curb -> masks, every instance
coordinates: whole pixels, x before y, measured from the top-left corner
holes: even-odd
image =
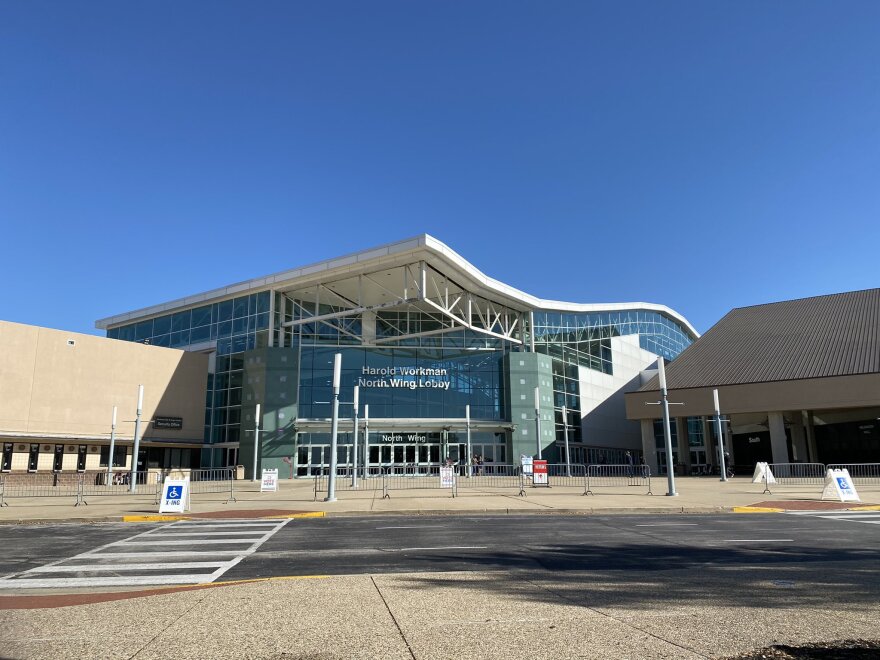
[[[122,522],[132,523],[143,522],[159,522],[189,520],[223,520],[228,518],[209,518],[203,517],[198,514],[181,514],[179,515],[146,515],[122,516]],[[325,512],[321,511],[303,512],[265,516],[255,516],[253,520],[288,519],[313,518],[320,518],[325,517]]]

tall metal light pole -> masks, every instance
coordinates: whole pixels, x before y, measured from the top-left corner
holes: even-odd
[[[536,418],[536,430],[537,456],[538,460],[542,459],[542,450],[540,434],[541,429],[540,418],[540,398],[539,387],[534,387],[534,403]]]
[[[138,394],[133,444],[133,452],[130,476],[130,492],[136,492],[137,472],[137,463],[139,451],[141,419],[143,404],[144,385],[138,385]]]
[[[336,487],[337,455],[338,417],[339,397],[341,374],[341,353],[336,353],[334,357],[334,368],[332,385],[333,389],[332,414],[331,421],[330,471],[328,482],[328,494],[324,501],[328,502],[332,502],[336,501],[335,491]]]
[[[566,476],[571,478],[571,473],[570,452],[568,431],[567,416],[567,409],[565,405],[562,408],[563,425],[566,467]]]
[[[117,406],[113,406],[112,414],[111,431],[109,452],[107,476],[107,485],[110,485],[112,481],[112,472],[115,443],[115,433],[117,422]]]
[[[363,478],[366,479],[369,475],[368,471],[369,453],[369,405],[365,403],[364,418],[364,459]]]
[[[471,428],[470,405],[466,403],[465,410],[466,433],[467,451],[467,478],[471,477],[473,469],[471,438]]]
[[[352,472],[352,487],[356,488],[358,484],[358,478],[357,474],[358,468],[358,430],[359,422],[358,418],[359,414],[359,386],[355,384],[353,391],[353,449]]]
[[[261,416],[261,404],[257,403],[255,413],[254,443],[253,450],[253,460],[252,481],[255,482],[258,480],[257,473],[259,458],[259,439]]]
[[[724,443],[718,390],[713,388],[713,395],[715,415],[715,420],[716,436],[718,440],[719,447],[720,467],[721,474],[720,479],[723,483],[728,481],[725,457],[724,454]]]
[[[664,434],[666,451],[667,467],[668,489],[667,496],[677,496],[678,494],[675,489],[674,468],[674,464],[671,440],[671,429],[669,411],[669,405],[665,370],[664,359],[661,355],[658,359],[658,371],[661,394],[661,399],[663,414]]]

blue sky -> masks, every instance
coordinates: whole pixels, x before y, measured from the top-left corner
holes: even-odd
[[[51,2],[22,0],[0,3],[0,224],[4,247],[0,261],[0,319],[92,333],[99,318],[426,232],[443,241],[491,276],[541,297],[581,302],[647,301],[668,304],[704,331],[732,307],[880,285],[880,2],[626,2]]]

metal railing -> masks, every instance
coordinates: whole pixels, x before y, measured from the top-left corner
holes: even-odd
[[[190,478],[190,494],[217,493],[228,492],[229,496],[226,501],[236,501],[234,495],[234,468],[218,468],[214,469],[171,469],[159,471],[143,471],[135,473],[136,487],[134,494],[130,490],[131,476],[130,472],[35,473],[16,473],[0,475],[0,506],[8,506],[7,498],[49,497],[54,496],[75,498],[75,505],[86,504],[85,497],[108,496],[145,495],[152,496],[157,504],[161,491],[161,484],[168,478],[179,479]]]
[[[615,465],[589,465],[586,470],[585,487],[584,495],[593,495],[592,489],[602,487],[647,487],[647,495],[652,495],[651,482],[651,474],[649,466],[645,465],[613,464]]]
[[[769,473],[765,471],[762,478],[764,485],[764,493],[772,493],[769,486],[774,483],[780,486],[793,485],[824,485],[826,470],[826,465],[819,463],[768,463]]]
[[[846,469],[850,476],[854,485],[880,485],[880,463],[857,463],[841,464],[828,464],[827,469],[838,470]]]

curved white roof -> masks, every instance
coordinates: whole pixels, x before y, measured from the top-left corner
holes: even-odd
[[[678,322],[696,338],[700,335],[685,317],[665,305],[641,302],[615,303],[574,303],[541,299],[487,276],[444,243],[429,235],[423,234],[416,237],[294,269],[246,281],[153,306],[97,320],[96,328],[102,329],[250,293],[272,289],[284,290],[331,277],[353,275],[365,270],[398,265],[413,260],[424,259],[434,264],[441,262],[454,268],[457,273],[474,291],[524,311],[538,309],[578,313],[598,313],[633,310],[644,310],[658,312]]]

